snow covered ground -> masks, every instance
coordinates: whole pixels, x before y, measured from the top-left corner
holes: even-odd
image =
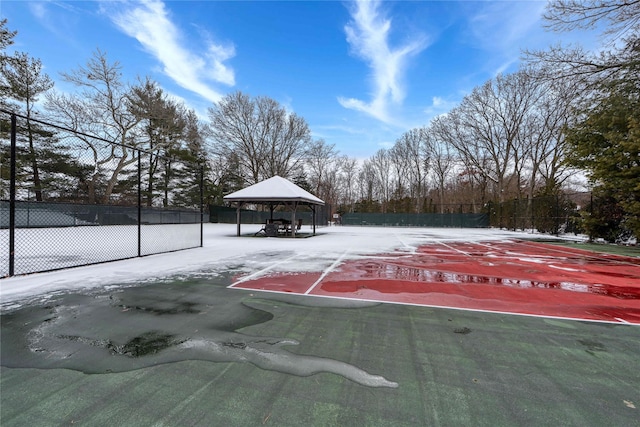
[[[480,241],[505,240],[532,237],[532,234],[490,229],[358,227],[352,226],[323,227],[317,229],[317,236],[309,238],[254,238],[249,236],[260,229],[260,225],[242,225],[242,237],[236,237],[236,224],[204,224],[204,247],[64,270],[0,279],[0,309],[4,310],[19,307],[22,303],[63,291],[84,290],[109,286],[120,286],[192,275],[212,275],[225,274],[230,271],[248,275],[255,275],[270,271],[323,271],[345,260],[397,250],[410,252],[420,245],[436,242],[457,241]],[[307,225],[301,230],[304,234],[312,232]]]

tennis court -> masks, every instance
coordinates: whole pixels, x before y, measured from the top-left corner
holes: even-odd
[[[375,229],[359,227],[323,229],[318,237],[303,239],[235,237],[235,226],[207,225],[204,248],[2,280],[0,399],[0,421],[3,426],[97,425],[274,426],[556,425],[575,426],[637,426],[640,403],[638,360],[640,350],[637,289],[639,285],[637,258],[613,256],[523,240],[526,234],[485,230]]]

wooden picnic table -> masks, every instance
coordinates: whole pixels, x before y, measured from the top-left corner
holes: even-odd
[[[264,230],[266,235],[271,237],[275,237],[279,235],[289,235],[293,233],[291,221],[283,218],[277,219],[269,219],[265,225]],[[302,224],[302,220],[300,218],[297,222],[296,230],[300,230]]]

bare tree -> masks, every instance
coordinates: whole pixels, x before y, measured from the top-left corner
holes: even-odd
[[[455,161],[451,146],[438,139],[436,132],[435,133],[431,126],[424,128],[424,137],[427,142],[426,146],[432,151],[429,157],[431,160],[431,171],[437,185],[440,210],[440,213],[444,213],[445,195],[445,191],[446,185],[455,165]]]
[[[309,128],[305,120],[294,113],[289,113],[274,100],[264,97],[253,99],[241,92],[235,92],[225,97],[209,109],[209,114],[212,137],[217,143],[216,148],[219,153],[236,153],[241,167],[248,174],[252,184],[275,175],[287,177],[294,171],[299,169],[311,139]]]
[[[521,143],[526,147],[527,164],[530,174],[527,195],[530,199],[540,186],[547,191],[556,191],[567,177],[565,159],[566,144],[563,131],[572,119],[577,90],[575,81],[555,81],[541,82],[539,88],[541,95],[531,112],[527,116],[520,137],[525,140]]]
[[[603,80],[633,80],[637,88],[640,80],[640,0],[555,0],[548,3],[545,15],[547,29],[558,32],[571,31],[578,29],[593,29],[603,25],[604,48],[596,52],[589,52],[580,47],[553,46],[546,50],[524,51],[529,63],[534,65],[539,77],[550,80],[567,78],[578,79],[590,88]]]
[[[334,144],[327,144],[323,139],[319,139],[312,142],[307,150],[306,161],[306,168],[308,171],[308,177],[311,185],[316,195],[321,198],[326,198],[328,193],[334,190],[329,182],[329,173],[333,168],[337,160],[337,152]]]
[[[416,128],[403,133],[397,141],[391,151],[394,163],[398,163],[397,167],[398,181],[401,184],[406,179],[406,186],[409,191],[409,196],[415,203],[415,212],[421,212],[424,197],[426,193],[426,180],[431,160],[432,152],[431,141],[427,136],[425,128]]]
[[[618,36],[629,31],[637,31],[640,20],[640,0],[553,0],[548,3],[544,17],[547,22],[547,28],[557,32],[594,28],[603,20],[608,21],[608,25],[605,30],[605,34]]]
[[[375,190],[377,187],[377,176],[371,161],[369,160],[365,160],[358,172],[357,178],[358,200],[361,205],[364,205],[364,211],[374,211],[373,206],[377,203]]]
[[[59,93],[48,94],[46,105],[52,119],[60,125],[82,133],[76,135],[90,155],[83,160],[93,165],[93,172],[87,184],[90,203],[108,203],[121,173],[136,160],[133,148],[140,142],[137,126],[140,120],[129,110],[128,91],[123,83],[119,63],[110,63],[105,53],[97,50],[87,63],[68,73],[62,73],[63,79],[79,88],[80,93],[71,95]],[[93,135],[106,139],[109,143],[85,135]],[[102,189],[101,176],[106,176],[106,183]]]
[[[390,190],[389,198],[395,200],[393,207],[394,211],[398,209],[397,203],[408,197],[411,185],[411,181],[410,172],[411,166],[405,145],[399,144],[397,140],[396,143],[387,152],[388,160],[393,171],[388,177],[388,179],[393,187]]]
[[[348,212],[353,212],[354,209],[356,190],[355,186],[358,172],[358,163],[356,159],[343,156],[338,159],[337,164],[340,170],[339,187],[340,188],[339,195],[340,193],[339,204]]]
[[[518,177],[523,166],[524,156],[523,147],[519,145],[519,138],[525,118],[535,103],[538,95],[533,78],[519,71],[513,74],[501,75],[476,88],[462,100],[461,104],[447,115],[436,118],[433,123],[433,128],[439,139],[452,146],[464,161],[469,171],[480,174],[494,185],[493,196],[502,202],[511,177]]]
[[[391,157],[388,149],[380,149],[365,163],[369,168],[374,180],[373,194],[376,199],[380,201],[381,205],[382,213],[386,213],[391,194],[391,189],[394,185],[395,178],[392,174],[392,164]]]

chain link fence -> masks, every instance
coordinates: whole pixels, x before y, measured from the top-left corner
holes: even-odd
[[[432,227],[477,228],[484,228],[489,226],[489,220],[488,215],[481,213],[477,214],[471,213],[422,213],[418,214],[402,213],[348,213],[341,216],[340,223],[344,225],[399,226]]]
[[[6,111],[0,111],[0,277],[40,272],[180,250],[202,246],[202,224],[206,219],[202,203],[203,168],[201,164],[185,159],[167,156],[120,144]]]
[[[501,203],[491,202],[487,204],[486,209],[490,219],[490,226],[498,228],[504,228],[514,230],[529,230],[556,235],[567,233],[581,233],[581,211],[590,206],[591,192],[576,192],[574,193],[561,193],[551,196],[543,196],[508,200]]]
[[[489,202],[482,206],[471,204],[431,205],[428,213],[346,213],[340,219],[340,223],[344,225],[401,226],[434,227],[474,228],[485,228],[490,227],[514,230],[529,230],[547,234],[582,233],[582,214],[587,210],[591,210],[593,201],[590,192],[576,192],[572,193],[558,193],[557,195],[515,199],[500,202]]]

